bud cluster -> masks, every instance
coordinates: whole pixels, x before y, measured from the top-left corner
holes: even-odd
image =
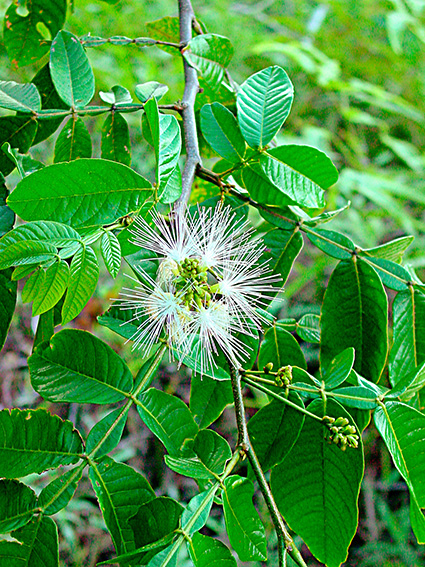
[[[292,382],[292,366],[288,365],[278,369],[275,379],[275,381],[276,385],[283,388],[283,387],[287,388]]]
[[[325,439],[327,439],[329,443],[333,443],[340,447],[342,451],[345,451],[347,447],[356,448],[358,447],[359,435],[358,437],[357,431],[354,425],[351,425],[348,419],[343,417],[334,418],[328,416],[324,416],[323,421],[326,426]]]

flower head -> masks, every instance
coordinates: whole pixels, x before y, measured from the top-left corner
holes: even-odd
[[[123,295],[126,299],[120,303],[123,308],[132,308],[136,314],[144,317],[134,336],[134,347],[148,349],[164,334],[180,363],[188,356],[195,357],[202,373],[216,367],[215,356],[222,352],[232,364],[239,366],[247,359],[250,348],[237,337],[239,333],[254,336],[265,320],[258,310],[277,292],[273,284],[279,280],[261,260],[264,246],[260,239],[254,239],[247,222],[235,219],[235,213],[229,208],[219,206],[214,209],[198,208],[193,215],[187,213],[168,222],[157,212],[152,213],[153,226],[141,218],[135,220],[133,231],[133,243],[155,253],[159,264],[156,280],[151,279],[143,270],[139,270],[144,282],[139,282],[134,291],[126,289]]]

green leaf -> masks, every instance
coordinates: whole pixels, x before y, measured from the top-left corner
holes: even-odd
[[[251,162],[241,171],[241,180],[243,185],[254,199],[260,203],[279,207],[283,205],[298,205],[309,208],[322,208],[325,204],[323,196],[323,190],[311,180],[288,166],[266,155],[262,155],[259,161]]]
[[[368,257],[366,261],[376,270],[381,279],[383,284],[387,287],[394,290],[399,291],[408,289],[408,284],[411,280],[411,276],[407,270],[398,264],[386,259]]]
[[[314,556],[329,567],[339,567],[346,559],[349,545],[356,532],[358,517],[358,498],[363,472],[363,453],[361,444],[357,449],[349,448],[344,452],[333,443],[328,443],[324,437],[324,426],[317,420],[306,418],[300,435],[292,450],[279,466],[273,469],[271,477],[271,487],[280,511],[289,525],[304,541]],[[325,411],[322,400],[314,400],[308,407],[309,411],[320,417],[326,414],[336,418],[340,416],[347,418],[354,425],[352,418],[338,403],[328,399]]]
[[[37,499],[36,495],[32,489],[16,480],[1,479],[0,482],[0,533],[6,533],[19,528],[29,522],[34,514],[37,506]]]
[[[235,117],[227,108],[218,102],[211,104],[203,105],[200,115],[202,133],[210,146],[223,158],[232,163],[238,163],[242,161],[245,153],[246,145]]]
[[[62,129],[56,141],[55,148],[54,163],[65,162],[83,158],[90,158],[92,154],[92,144],[89,132],[88,131],[83,120],[79,116],[69,119]]]
[[[408,248],[414,239],[414,236],[404,236],[391,241],[376,247],[362,250],[361,255],[372,256],[376,258],[380,258],[394,262],[401,263],[405,250]]]
[[[207,429],[204,429],[199,431],[194,441],[193,450],[208,470],[211,471],[217,475],[221,475],[224,471],[226,463],[232,456],[232,451],[227,441],[215,431]]]
[[[363,376],[377,383],[386,364],[387,350],[387,328],[388,306],[387,297],[379,277],[373,269],[363,262],[354,259],[350,261],[341,261],[332,274],[324,298],[321,317],[321,366],[327,366],[342,351],[350,347],[355,348],[356,358],[354,368]]]
[[[396,384],[390,393],[391,397],[398,397],[399,400],[403,402],[408,402],[418,392],[425,386],[425,363],[421,363],[423,364],[403,376]]]
[[[43,509],[44,514],[52,515],[65,508],[73,496],[76,490],[83,471],[82,467],[77,467],[59,476],[42,489],[38,499],[38,506]]]
[[[383,438],[392,457],[396,467],[408,485],[411,496],[411,516],[415,516],[412,522],[414,527],[420,528],[419,515],[423,517],[421,509],[425,508],[425,487],[423,481],[425,470],[425,416],[420,412],[405,404],[397,402],[386,402],[384,406],[378,407],[374,413],[375,425]],[[423,540],[423,530],[418,536]]]
[[[61,29],[53,40],[50,52],[50,68],[52,80],[59,95],[66,104],[73,108],[83,108],[90,102],[94,95],[95,89],[95,82],[93,72],[86,54],[80,42],[79,38],[67,31]]]
[[[355,359],[355,350],[350,347],[339,353],[334,359],[333,359],[329,365],[321,368],[322,377],[325,383],[326,389],[331,389],[337,387],[345,381],[351,372]]]
[[[103,125],[102,130],[101,154],[102,158],[114,161],[119,162],[130,167],[131,161],[131,145],[128,124],[124,117],[118,112],[111,112],[106,119]]]
[[[167,497],[158,497],[140,506],[136,514],[129,519],[129,523],[134,533],[136,547],[141,547],[155,542],[174,532],[179,526],[179,522],[183,507],[176,501]]]
[[[99,265],[95,254],[91,247],[86,246],[80,248],[73,258],[70,265],[70,273],[68,289],[62,309],[62,323],[63,325],[76,317],[82,310],[92,295],[96,287],[99,275]]]
[[[59,260],[46,270],[44,280],[33,300],[33,307],[32,312],[33,316],[39,315],[46,312],[57,304],[62,297],[68,284],[69,276],[69,265],[63,260]]]
[[[330,256],[339,259],[346,260],[350,260],[355,250],[355,246],[351,239],[340,233],[322,229],[317,229],[315,230],[306,232],[307,236],[312,243],[321,250]]]
[[[425,320],[425,296],[419,291],[410,286],[409,289],[398,293],[395,298],[393,304],[393,344],[390,352],[389,363],[389,374],[391,385],[395,385],[408,374],[411,374],[419,366],[425,362],[425,328],[423,323]]]
[[[282,279],[276,286],[280,288],[284,285],[289,275],[293,265],[303,246],[303,238],[297,226],[290,230],[275,229],[269,232],[263,237],[263,241],[266,248],[264,258],[273,272],[280,275]]]
[[[293,86],[286,72],[278,66],[271,66],[256,73],[247,79],[241,86],[237,95],[237,105],[238,121],[243,135],[250,148],[262,148],[270,143],[281,127],[290,111],[293,98]]]
[[[252,482],[246,478],[243,478],[237,475],[232,475],[225,479],[223,493],[223,506],[225,517],[226,528],[230,543],[237,553],[241,561],[252,561],[257,560],[264,561],[267,557],[267,545],[264,527],[253,504],[252,499],[254,492],[254,487]]]
[[[159,113],[157,103],[155,98],[150,98],[145,105],[145,114],[147,123],[149,140],[152,144],[154,148],[157,165],[156,172],[157,188],[157,194],[161,201],[166,203],[170,203],[176,200],[182,191],[177,188],[177,194],[169,190],[172,188],[176,189],[175,184],[167,186],[170,179],[177,167],[181,149],[181,137],[180,128],[176,118],[171,115],[164,115]]]
[[[2,116],[0,119],[0,148],[7,142],[13,148],[17,148],[22,154],[27,152],[30,148],[36,135],[38,126],[36,121],[32,117],[10,116]],[[0,172],[5,176],[12,172],[15,168],[15,163],[0,149]]]
[[[147,22],[146,25],[149,35],[156,40],[160,40],[178,44],[180,43],[179,22],[179,17],[170,17],[168,16],[151,22]],[[176,48],[168,46],[159,45],[160,48],[173,55],[177,55]]]
[[[206,376],[200,377],[197,375],[192,375],[191,381],[190,404],[190,409],[195,421],[202,430],[207,427],[219,417],[227,406],[233,403],[233,396],[230,381],[220,381]]]
[[[260,348],[258,363],[258,367],[262,368],[270,362],[273,362],[276,370],[284,366],[289,365],[307,369],[307,366],[304,355],[296,339],[288,332],[281,328],[274,326],[265,333],[263,341]]]
[[[65,329],[54,335],[49,344],[44,343],[39,346],[28,360],[32,384],[35,390],[43,397],[51,401],[60,402],[96,403],[103,404],[116,402],[124,399],[131,390],[133,385],[132,375],[122,358],[105,343],[90,333],[81,330]]]
[[[233,47],[229,39],[223,36],[215,34],[202,34],[192,38],[182,52],[183,56],[190,65],[195,68],[213,90],[218,89],[224,77],[224,72],[231,60],[233,55]]]
[[[304,422],[304,415],[299,411],[277,400],[273,401],[260,409],[248,422],[248,430],[253,447],[262,467],[265,471],[271,469],[282,461],[292,448],[298,437]],[[302,408],[304,407],[301,399],[297,393],[291,392],[288,397],[289,400]]]
[[[112,86],[111,92],[104,92],[100,91],[99,96],[102,100],[108,104],[112,105],[123,104],[127,104],[132,103],[133,99],[130,93],[126,88],[119,85]],[[104,39],[105,43],[108,41]],[[88,40],[89,37],[85,36]]]
[[[23,179],[7,200],[9,205],[22,219],[29,221],[42,220],[53,220],[79,227],[99,226],[109,224],[133,211],[137,210],[150,192],[151,186],[147,180],[126,166],[106,160],[98,159],[82,159],[71,162],[51,165]]]
[[[338,388],[332,391],[332,397],[336,399],[338,402],[347,407],[362,409],[366,410],[375,409],[377,404],[376,401],[377,393],[368,388],[361,386]]]
[[[151,98],[155,98],[157,103],[168,91],[168,86],[163,84],[156,81],[152,81],[142,84],[136,85],[135,89],[135,93],[137,97],[141,102],[145,103]]]
[[[191,414],[189,409],[183,401],[176,397],[154,388],[150,388],[139,397],[140,405],[138,404],[137,409],[141,418],[146,425],[160,440],[164,445],[170,455],[174,457],[179,457],[188,453],[187,441],[194,438],[198,432],[198,428]]]
[[[35,63],[49,51],[49,44],[40,32],[40,27],[45,27],[53,38],[65,22],[67,6],[66,0],[58,0],[54,2],[50,0],[33,0],[25,3],[28,13],[24,16],[19,15],[16,3],[12,3],[6,13],[4,23],[4,42],[9,57],[14,65],[23,66]]]
[[[57,248],[52,244],[46,242],[30,241],[21,242],[23,241],[12,244],[1,256],[0,263],[0,270],[6,269],[12,266],[17,266],[29,264],[37,264],[54,259],[57,254]]]
[[[51,79],[49,64],[47,64],[33,77],[32,82],[37,88],[41,96],[42,106],[42,110],[59,109],[65,109],[69,108],[58,95]],[[46,139],[57,130],[63,121],[63,117],[50,117],[46,119],[39,119],[37,132],[32,144],[35,145]]]
[[[296,331],[298,335],[303,341],[316,344],[320,343],[320,316],[313,314],[307,314],[303,315],[296,325]]]
[[[58,534],[57,527],[54,521],[50,518],[39,515],[23,527],[12,532],[11,537],[18,541],[0,541],[0,564],[5,567],[49,567],[58,567],[59,563],[59,553]]]
[[[76,244],[81,241],[81,237],[75,230],[68,226],[59,223],[46,221],[41,221],[19,225],[0,239],[0,266],[9,267],[13,265],[38,264],[50,259],[57,254],[57,247],[64,247]]]
[[[100,508],[107,527],[111,535],[117,554],[134,551],[136,547],[134,534],[127,520],[136,514],[140,506],[156,498],[154,491],[143,476],[127,465],[119,463],[108,457],[104,457],[101,462],[94,468],[90,468],[89,475],[93,488],[99,501]]]
[[[113,278],[116,278],[119,272],[121,264],[121,249],[120,242],[112,231],[108,231],[103,234],[101,241],[101,252],[106,266],[109,272]]]
[[[16,111],[27,112],[36,112],[41,110],[41,98],[36,86],[31,83],[20,84],[13,81],[0,81],[0,107]]]
[[[33,473],[40,473],[48,469],[55,468],[61,465],[73,464],[78,461],[83,450],[82,441],[78,431],[74,429],[71,422],[62,420],[57,416],[51,414],[44,409],[32,410],[7,409],[0,412],[0,476],[7,478],[18,478]]]
[[[235,559],[225,544],[218,540],[211,537],[196,533],[192,538],[192,543],[189,549],[191,557],[196,567],[238,567]]]
[[[10,326],[15,308],[17,296],[17,283],[10,280],[11,272],[9,271],[0,271],[0,295],[2,299],[0,303],[0,351],[6,340],[8,331]]]
[[[97,459],[113,450],[118,444],[122,436],[126,422],[129,408],[118,408],[109,413],[94,426],[89,433],[86,442],[86,452],[95,455]]]
[[[13,212],[6,204],[6,199],[9,194],[3,175],[0,172],[0,238],[12,229],[15,221],[15,216]]]
[[[321,188],[325,190],[334,184],[338,179],[338,172],[331,160],[325,153],[313,147],[305,145],[289,144],[266,150],[268,155],[293,169],[309,179]],[[344,209],[340,209],[330,213],[324,213],[326,220],[330,220],[328,215],[334,215]],[[321,217],[317,217],[311,221],[317,222],[317,219],[323,219]]]
[[[193,497],[183,511],[181,519],[182,528],[191,536],[205,525],[208,519],[214,499],[215,492],[213,490],[209,490],[200,493]],[[193,523],[193,516],[197,516],[195,521]]]
[[[164,458],[166,465],[172,470],[178,474],[199,480],[209,480],[215,478],[213,474],[206,468],[199,458],[176,458],[169,455],[165,455]]]

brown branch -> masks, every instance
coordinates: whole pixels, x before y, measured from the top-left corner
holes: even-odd
[[[183,58],[185,85],[182,103],[183,110],[182,110],[185,144],[187,158],[182,175],[182,195],[176,203],[175,208],[176,212],[180,213],[184,211],[188,202],[197,166],[201,163],[194,109],[196,96],[199,91],[199,87],[197,71],[189,65],[187,61]],[[178,0],[179,8],[180,34],[180,41],[181,45],[186,45],[192,39],[192,27],[195,20],[195,16],[190,0]]]

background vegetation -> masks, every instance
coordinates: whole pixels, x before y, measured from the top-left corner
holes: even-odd
[[[405,256],[411,267],[421,272],[425,264],[424,242],[425,164],[424,149],[425,79],[425,6],[419,0],[369,1],[333,0],[323,3],[306,0],[272,0],[241,2],[217,0],[193,3],[197,14],[208,30],[227,36],[235,47],[235,55],[229,68],[234,81],[241,82],[253,72],[275,63],[285,68],[295,87],[295,102],[279,142],[300,141],[328,152],[340,172],[339,182],[327,192],[329,208],[339,208],[351,200],[351,206],[328,227],[343,231],[365,248],[410,233],[416,237]],[[361,523],[347,565],[422,565],[424,552],[410,537],[407,492],[372,426],[365,440],[369,454],[363,489]],[[183,91],[181,60],[160,49],[108,46],[88,50],[99,90],[109,91],[114,84],[131,85],[153,80],[166,82],[171,88],[163,102],[173,102]],[[171,0],[122,0],[115,6],[88,0],[77,0],[65,27],[77,35],[125,35],[129,37],[148,35],[146,22],[177,13],[177,4]],[[78,496],[57,517],[65,544],[62,553],[63,566],[94,565],[110,544],[87,479],[80,484]],[[19,308],[0,362],[0,407],[34,407],[40,400],[29,384],[25,358],[30,352],[30,309],[28,305]],[[163,447],[141,427],[138,418],[130,415],[122,445],[113,458],[129,463],[143,471],[159,494],[192,496],[193,482],[162,468]],[[333,260],[307,244],[286,285],[283,316],[296,317],[319,308]],[[77,327],[89,329],[105,339],[107,331],[96,324],[96,317],[107,308],[107,297],[116,297],[123,281],[103,275],[96,295],[76,322]],[[132,140],[132,167],[152,180],[154,163],[142,139],[138,116],[128,115]],[[88,406],[85,414],[78,407],[55,404],[52,410],[88,431],[101,414],[102,409]],[[188,399],[188,384],[170,363],[162,369],[163,388]],[[30,67],[14,70],[0,45],[1,79],[29,82],[36,70]],[[101,122],[94,118],[86,121],[94,141],[94,155],[100,155]],[[108,333],[107,339],[130,364],[135,354],[116,336]],[[35,158],[51,164],[52,140],[35,147],[31,152]],[[220,422],[221,431],[232,433],[234,428],[230,412],[225,412]],[[317,368],[318,352],[312,346],[307,354],[310,372]],[[0,0],[1,19],[10,1]],[[263,403],[260,397],[251,399],[253,409]]]

